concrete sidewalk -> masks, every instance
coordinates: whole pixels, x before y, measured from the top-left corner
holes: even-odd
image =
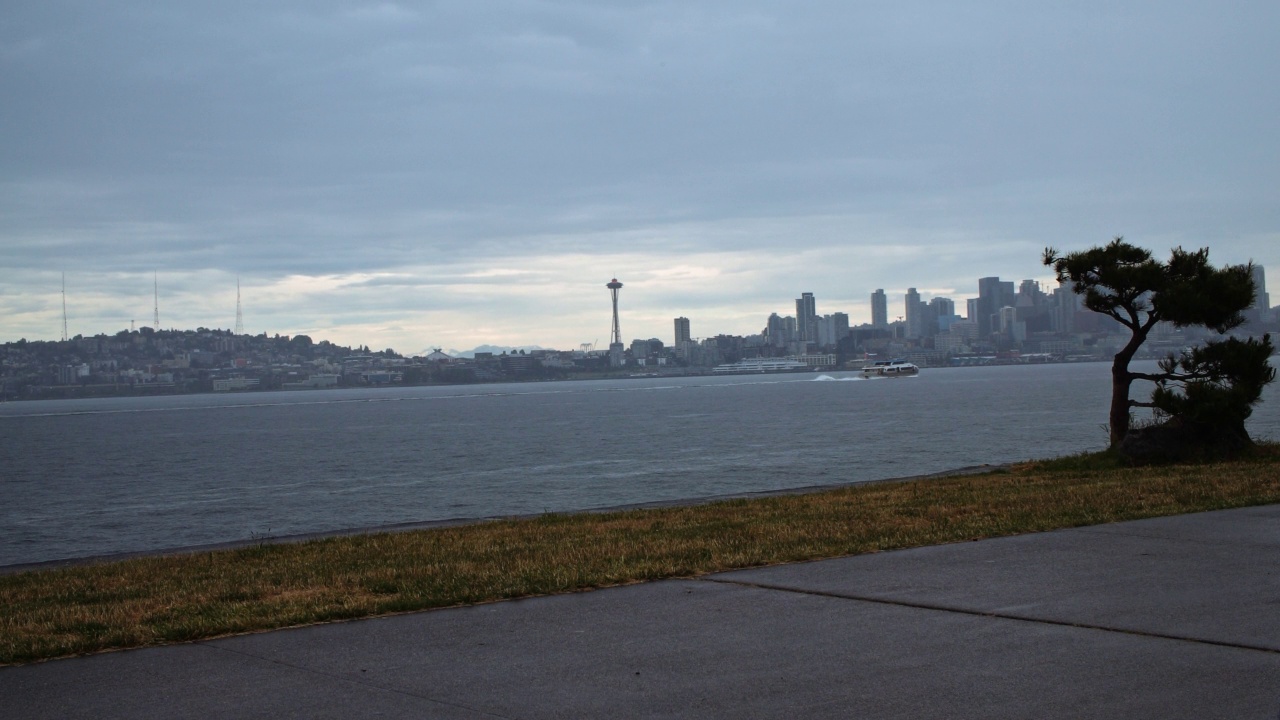
[[[1015,718],[1280,718],[1280,505],[1110,525],[675,580],[596,591],[313,627],[0,669],[0,715],[13,718],[254,717],[576,718],[580,717]]]

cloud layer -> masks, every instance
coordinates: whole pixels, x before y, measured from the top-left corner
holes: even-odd
[[[1148,247],[1210,246],[1214,260],[1280,266],[1280,146],[1273,128],[1280,111],[1275,3],[1077,3],[1053,9],[1018,3],[567,3],[143,3],[46,2],[7,11],[0,35],[0,340],[55,338],[61,333],[60,274],[66,272],[71,333],[109,331],[151,322],[153,276],[160,285],[162,326],[232,327],[239,276],[247,329],[415,351],[433,345],[464,348],[484,343],[570,347],[609,335],[607,280],[621,278],[624,336],[670,338],[672,316],[690,316],[696,335],[757,332],[770,311],[788,314],[801,291],[815,292],[821,312],[844,311],[865,322],[869,292],[919,286],[962,300],[975,294],[978,276],[1045,277],[1037,261],[1041,247],[1080,248],[1120,234]]]

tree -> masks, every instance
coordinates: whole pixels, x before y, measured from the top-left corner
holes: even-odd
[[[1044,250],[1043,263],[1055,269],[1059,282],[1069,283],[1088,309],[1109,316],[1131,331],[1129,340],[1113,359],[1109,424],[1111,447],[1117,447],[1129,432],[1131,408],[1146,407],[1179,420],[1224,422],[1243,434],[1243,423],[1260,397],[1262,387],[1273,380],[1276,372],[1266,363],[1271,350],[1269,337],[1244,341],[1232,339],[1210,341],[1203,346],[1163,361],[1157,374],[1130,371],[1129,364],[1154,327],[1163,320],[1177,327],[1204,326],[1222,334],[1244,323],[1243,311],[1251,305],[1255,296],[1250,264],[1214,268],[1209,264],[1207,247],[1193,252],[1174,247],[1167,262],[1156,261],[1148,250],[1132,245],[1118,237],[1107,245],[1061,256],[1053,247]],[[1145,380],[1157,384],[1150,403],[1129,399],[1133,380]]]
[[[1164,382],[1158,382],[1150,403],[1142,405],[1152,407],[1160,414],[1201,426],[1213,426],[1241,438],[1248,438],[1243,422],[1252,414],[1252,406],[1260,401],[1263,388],[1275,379],[1276,372],[1267,361],[1273,350],[1268,334],[1260,340],[1251,337],[1244,339],[1232,338],[1185,350],[1180,357],[1169,356],[1160,362],[1161,369],[1170,379]]]

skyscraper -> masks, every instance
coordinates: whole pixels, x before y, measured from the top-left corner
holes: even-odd
[[[883,289],[877,289],[871,296],[871,311],[872,317],[871,322],[873,327],[878,328],[884,328],[888,326],[887,303],[887,297]]]
[[[766,330],[769,344],[774,347],[785,347],[793,338],[789,336],[793,333],[789,330],[787,320],[791,320],[791,326],[794,327],[794,318],[784,318],[774,313],[769,316],[767,321]]]
[[[914,287],[907,289],[904,301],[905,337],[909,339],[919,339],[923,333],[920,295]]]
[[[998,332],[1000,320],[998,314],[1003,307],[1013,307],[1016,300],[1012,281],[1002,282],[999,277],[979,278],[979,296],[977,304],[977,318],[969,318],[977,321],[979,332],[979,337],[984,339],[988,337],[994,332]]]
[[[1257,317],[1260,321],[1269,322],[1271,317],[1269,295],[1266,291],[1265,276],[1265,272],[1263,266],[1255,264],[1252,268],[1252,277],[1254,284],[1254,302],[1251,308],[1257,313]]]
[[[842,312],[836,312],[831,315],[833,323],[834,340],[833,344],[837,344],[850,333],[849,318],[847,314]]]
[[[948,330],[952,322],[956,319],[955,310],[955,304],[952,299],[943,297],[934,297],[926,305],[929,311],[927,315],[927,324],[925,328],[925,335],[929,336],[936,335],[939,331]]]
[[[797,340],[804,342],[817,342],[817,319],[815,298],[812,293],[805,292],[796,301]]]
[[[674,328],[675,346],[679,346],[683,342],[687,342],[691,340],[690,327],[690,322],[688,318],[682,317],[678,317],[674,319]]]
[[[955,305],[953,299],[942,297],[936,297],[930,300],[929,304],[935,308],[936,312],[939,317],[955,315]]]
[[[1075,328],[1075,315],[1081,308],[1081,298],[1073,291],[1074,285],[1070,280],[1060,283],[1058,288],[1054,290],[1053,295],[1055,299],[1053,331],[1061,333],[1073,333]]]

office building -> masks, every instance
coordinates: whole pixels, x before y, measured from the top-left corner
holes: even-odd
[[[877,289],[871,296],[871,312],[872,316],[871,323],[874,328],[884,328],[888,326],[887,303],[887,297],[883,289]]]
[[[675,341],[674,345],[678,347],[683,342],[687,342],[691,339],[690,328],[690,322],[688,318],[682,317],[678,317],[674,319],[674,337]]]
[[[1016,299],[1013,281],[1001,281],[999,277],[979,278],[979,295],[976,305],[976,317],[968,318],[977,322],[981,338],[987,338],[994,332],[1000,332],[1000,319],[999,314],[1002,308],[1016,306]]]
[[[817,342],[817,319],[815,298],[812,293],[805,292],[796,301],[796,324],[797,340],[801,342]]]
[[[904,301],[904,315],[906,327],[906,339],[920,339],[923,335],[923,320],[922,303],[916,288],[912,287],[907,290]]]

